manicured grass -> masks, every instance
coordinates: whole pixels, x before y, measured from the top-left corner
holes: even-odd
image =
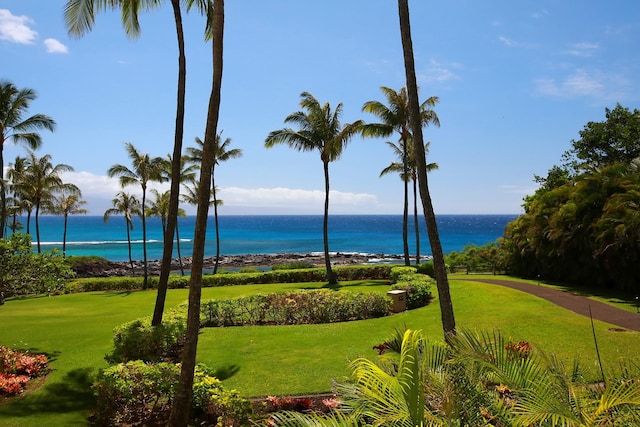
[[[108,293],[101,292],[10,301],[0,308],[0,345],[47,353],[51,358],[52,373],[44,386],[34,393],[0,408],[0,424],[10,426],[85,425],[88,412],[93,406],[90,384],[98,370],[107,366],[102,357],[111,349],[112,328],[122,323],[152,313],[156,291]],[[381,319],[324,325],[241,327],[204,329],[200,336],[198,359],[219,371],[228,388],[236,388],[245,396],[297,394],[330,390],[332,379],[347,376],[349,361],[360,356],[373,357],[376,353],[371,348],[385,339],[395,327],[419,328],[435,340],[440,340],[442,335],[439,309],[437,299],[430,306]],[[566,311],[538,298],[508,288],[480,283],[452,280],[450,284],[458,329],[499,329],[514,340],[526,340],[550,352],[559,353],[568,362],[577,354],[597,379],[597,369],[590,319]],[[639,332],[611,332],[607,323],[595,322],[598,343],[605,363],[612,366],[620,356],[633,357],[640,351]],[[322,286],[322,284],[287,284],[208,288],[203,289],[203,298],[223,298],[282,290]],[[346,290],[386,290],[388,286],[375,282],[344,283]],[[187,299],[187,290],[169,290],[166,307],[173,307]]]

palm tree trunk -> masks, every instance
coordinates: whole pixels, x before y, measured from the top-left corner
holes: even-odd
[[[323,223],[324,254],[325,259],[326,273],[329,286],[330,285],[336,285],[338,282],[335,274],[332,269],[329,251],[328,232],[329,201],[330,184],[329,181],[329,162],[325,160],[323,163],[324,165],[325,191],[324,216]]]
[[[66,258],[66,245],[67,227],[68,215],[66,212],[64,215],[63,238],[62,252],[63,258]]]
[[[178,65],[178,79],[177,102],[175,125],[174,144],[172,159],[170,199],[167,229],[165,234],[157,297],[152,320],[152,325],[159,325],[162,321],[172,257],[173,239],[177,224],[178,210],[179,206],[180,176],[184,120],[186,84],[186,63],[183,28],[179,0],[171,0],[176,28],[179,54]]]
[[[210,193],[211,174],[215,141],[219,116],[223,63],[224,5],[224,0],[215,0],[215,8],[213,1],[209,0],[208,7],[213,9],[213,22],[212,26],[214,34],[212,43],[213,69],[212,89],[210,97],[205,133],[199,190],[199,199],[194,234],[193,257],[190,281],[186,336],[182,354],[182,361],[180,377],[170,415],[170,425],[176,427],[188,426],[192,396],[192,390],[200,323],[200,305],[202,289],[202,275]]]
[[[416,265],[420,265],[420,235],[418,214],[417,199],[417,183],[415,179],[413,179],[413,208],[414,224],[416,243]]]
[[[40,254],[41,252],[40,232],[39,227],[39,212],[40,204],[38,203],[36,204],[35,217],[36,236],[37,244],[37,253]]]
[[[130,221],[126,218],[127,235],[128,247],[128,253],[132,276],[135,276],[135,271],[132,256],[132,249],[131,244],[130,229],[131,225]]]
[[[142,224],[143,253],[143,290],[146,290],[148,286],[148,270],[147,247],[146,219],[146,188],[143,188],[142,201],[142,212],[141,216]]]
[[[400,27],[406,74],[409,110],[413,132],[413,142],[419,187],[428,234],[431,246],[440,305],[443,330],[446,339],[456,334],[455,319],[442,248],[437,227],[435,215],[428,187],[426,160],[420,116],[419,102],[411,35],[408,0],[398,0]]]
[[[220,245],[219,222],[217,206],[217,198],[216,194],[215,189],[213,190],[214,194],[213,198],[214,204],[214,219],[215,223],[216,245],[216,252],[214,266],[213,274],[217,273],[219,267],[220,249]]]
[[[178,257],[179,267],[181,272],[181,276],[184,276],[185,274],[182,258],[181,253],[180,241],[179,230],[179,221],[176,221],[176,230],[175,228],[176,236],[176,242]]]
[[[408,241],[408,180],[407,182],[408,169],[407,165],[408,159],[406,144],[406,141],[403,145],[403,178],[404,191],[403,214],[403,238],[404,260],[405,265],[408,266],[410,265],[410,259]]]

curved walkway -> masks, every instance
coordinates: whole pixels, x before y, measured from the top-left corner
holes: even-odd
[[[628,330],[640,331],[640,314],[627,311],[617,308],[608,304],[593,300],[586,297],[565,292],[542,286],[506,280],[496,279],[470,279],[461,279],[459,280],[471,281],[499,285],[523,291],[547,300],[559,306],[581,315],[589,317],[590,309],[592,318],[615,325]]]

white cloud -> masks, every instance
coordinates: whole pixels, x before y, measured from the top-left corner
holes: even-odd
[[[578,69],[573,74],[566,77],[562,81],[558,82],[554,79],[538,79],[536,82],[538,92],[545,95],[561,97],[571,97],[582,96],[601,97],[605,92],[605,86],[602,76],[595,76],[582,69]]]
[[[295,208],[307,210],[322,210],[325,196],[324,191],[295,189],[281,187],[271,188],[250,188],[229,187],[221,188],[219,194],[225,205],[233,205],[261,207]],[[363,193],[353,193],[330,190],[330,207],[337,209],[363,208],[369,205],[377,205],[377,197],[371,194]]]
[[[429,65],[425,67],[421,73],[420,72],[419,80],[426,83],[433,82],[442,82],[452,80],[458,78],[456,74],[451,70],[451,66],[447,67],[432,58]]]
[[[68,47],[59,41],[55,39],[51,38],[48,38],[44,40],[44,42],[45,46],[48,53],[68,53]]]
[[[254,188],[227,187],[219,189],[218,198],[223,200],[225,210],[237,211],[239,207],[254,212],[262,210],[266,212],[313,213],[321,214],[324,206],[324,190],[308,190],[279,187],[273,188]],[[111,207],[111,201],[119,191],[123,191],[117,178],[113,178],[103,175],[97,175],[84,171],[79,172],[65,172],[62,176],[63,181],[77,185],[81,189],[83,199],[87,201],[86,208],[94,215],[101,215],[107,209]],[[330,209],[332,213],[364,213],[371,212],[375,213],[389,208],[380,205],[376,195],[365,193],[356,193],[331,190],[330,195]],[[141,198],[141,190],[139,186],[133,185],[123,189],[129,193]],[[160,184],[152,183],[148,186],[162,192],[169,190],[169,183]],[[195,214],[195,207],[184,204],[183,208],[190,214]]]
[[[36,31],[30,28],[29,24],[35,23],[32,19],[26,16],[16,16],[6,9],[0,9],[0,40],[5,40],[16,43],[23,44],[33,44],[38,35]]]
[[[571,56],[582,57],[589,57],[593,55],[593,54],[600,46],[596,43],[577,43],[570,46],[564,53]]]
[[[520,45],[518,42],[512,39],[508,38],[504,36],[499,36],[498,39],[504,44],[509,47],[516,47]]]

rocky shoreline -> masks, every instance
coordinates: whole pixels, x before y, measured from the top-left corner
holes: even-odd
[[[276,264],[303,262],[320,266],[324,266],[324,255],[315,253],[311,254],[283,253],[279,254],[256,254],[224,256],[220,256],[218,269],[237,269],[245,267],[253,267],[263,269],[267,269]],[[331,254],[331,261],[333,266],[385,263],[396,263],[403,260],[403,255],[341,253]],[[129,262],[109,262],[105,264],[96,264],[86,265],[76,271],[77,277],[101,277],[130,276],[132,268]],[[172,259],[171,272],[189,271],[191,267],[191,257],[183,257],[182,262],[177,258]],[[148,275],[160,275],[161,260],[149,260],[148,265]],[[144,266],[143,261],[137,259],[133,264],[134,275],[143,275]],[[214,269],[215,257],[207,257],[204,261],[203,268],[206,272]]]

